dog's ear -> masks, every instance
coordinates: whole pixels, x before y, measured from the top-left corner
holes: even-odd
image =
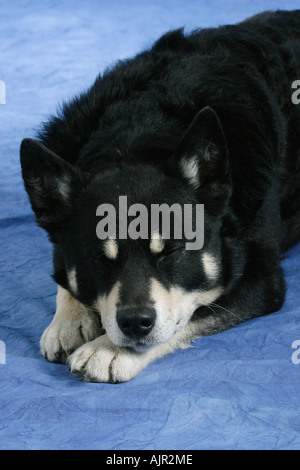
[[[175,156],[179,170],[185,179],[196,189],[200,188],[205,190],[211,194],[220,194],[224,189],[225,185],[228,189],[229,179],[228,160],[226,139],[219,119],[215,111],[209,107],[205,107],[197,114],[186,131],[178,148]]]
[[[35,214],[38,225],[48,231],[51,235],[60,229],[67,220],[71,203],[76,193],[78,193],[83,183],[83,179],[78,169],[61,158],[38,141],[31,139],[24,139],[21,144],[20,155],[22,174],[26,190],[29,196],[32,208]]]

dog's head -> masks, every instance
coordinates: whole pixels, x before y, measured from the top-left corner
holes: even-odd
[[[198,308],[213,302],[222,295],[224,288],[224,269],[222,247],[222,232],[227,214],[231,189],[225,138],[218,117],[211,108],[204,108],[195,118],[187,130],[172,157],[158,165],[127,160],[94,175],[84,173],[35,140],[25,139],[21,147],[21,160],[23,177],[38,224],[48,232],[55,246],[54,255],[55,279],[81,302],[99,311],[103,326],[112,342],[117,345],[142,350],[167,341],[178,331],[184,327]],[[163,204],[166,211],[153,222],[153,206],[161,209]],[[169,233],[165,233],[162,227],[169,209]],[[200,208],[198,213],[199,205],[204,205],[204,226]],[[178,213],[182,217],[178,223]],[[102,236],[106,230],[107,237]]]

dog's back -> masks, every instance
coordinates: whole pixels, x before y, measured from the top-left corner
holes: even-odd
[[[237,213],[248,225],[265,195],[265,189],[273,171],[278,171],[280,188],[282,225],[282,252],[293,244],[300,238],[300,107],[292,104],[292,82],[300,78],[300,10],[289,12],[282,11],[261,13],[237,25],[200,30],[185,36],[182,30],[171,31],[159,39],[151,49],[130,60],[121,62],[98,78],[91,89],[63,107],[59,116],[46,123],[40,137],[44,144],[67,160],[89,171],[97,172],[125,161],[138,159],[159,165],[173,153],[178,144],[180,137],[199,109],[208,105],[218,113],[224,129],[230,150],[232,176],[236,183],[233,198]]]
[[[283,124],[284,138],[284,147],[282,151],[282,161],[278,170],[280,177],[281,209],[282,223],[282,251],[286,250],[298,241],[300,236],[300,110],[300,106],[292,103],[291,97],[288,92],[292,93],[292,83],[300,79],[300,10],[289,12],[285,11],[277,12],[266,12],[252,17],[240,24],[252,30],[255,35],[259,34],[274,43],[279,55],[268,56],[266,65],[261,71],[266,78],[266,85],[272,87],[272,91],[278,102]]]

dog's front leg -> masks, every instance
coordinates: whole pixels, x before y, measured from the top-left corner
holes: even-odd
[[[187,348],[192,340],[197,336],[193,323],[185,327],[171,338],[168,342],[157,345],[146,351],[142,352],[137,352],[124,348],[117,347],[111,342],[106,334],[97,338],[93,341],[84,345],[78,349],[70,356],[68,360],[71,372],[84,381],[89,382],[109,382],[116,383],[129,381],[133,378],[150,363],[180,348]]]
[[[99,318],[95,313],[89,310],[81,303],[77,300],[66,290],[59,286],[57,296],[57,309],[53,320],[42,336],[40,344],[43,356],[51,362],[66,362],[67,357],[75,350],[83,344],[92,340],[100,334],[101,330],[101,326]]]

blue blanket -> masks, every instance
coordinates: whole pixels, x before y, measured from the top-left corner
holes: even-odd
[[[150,365],[133,381],[119,385],[82,383],[70,374],[66,366],[48,363],[39,353],[39,337],[54,315],[56,287],[51,277],[51,246],[44,232],[36,226],[21,180],[19,162],[19,144],[23,137],[33,137],[40,123],[56,110],[57,104],[90,86],[98,73],[118,59],[132,56],[141,49],[149,46],[164,31],[184,25],[188,31],[195,27],[234,23],[262,10],[283,7],[280,0],[255,0],[239,2],[231,0],[191,1],[144,0],[76,1],[37,0],[11,2],[3,0],[0,5],[0,39],[1,51],[0,74],[0,237],[0,280],[0,449],[142,449],[295,449],[300,447],[300,321],[300,244],[291,250],[282,261],[287,283],[287,295],[284,307],[277,313],[250,321],[224,333],[198,340],[192,348],[177,352]],[[299,8],[299,0],[285,0],[284,9]]]

